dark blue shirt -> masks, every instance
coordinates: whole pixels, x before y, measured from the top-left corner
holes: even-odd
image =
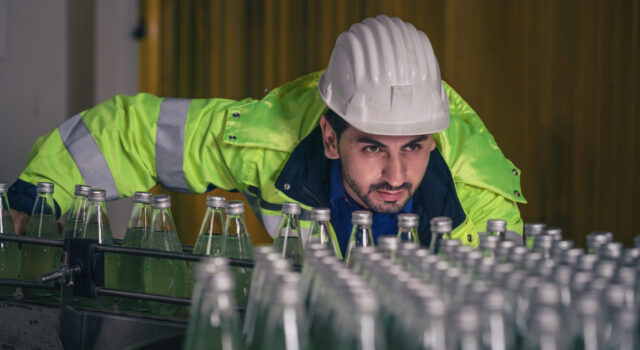
[[[340,159],[330,161],[329,199],[331,212],[331,223],[335,231],[342,252],[345,257],[351,229],[351,212],[358,210],[365,210],[350,197],[345,191],[344,187]],[[380,213],[374,213],[372,225],[372,230],[374,241],[377,242],[377,238],[382,235],[395,235],[397,232],[397,218],[400,213],[411,213],[413,209],[413,198],[411,197],[400,211],[392,214]]]

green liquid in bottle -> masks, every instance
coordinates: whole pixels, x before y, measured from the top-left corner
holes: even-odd
[[[18,244],[10,242],[0,242],[0,278],[13,279],[18,279],[21,265],[21,256]],[[0,296],[12,296],[15,292],[16,287],[0,287]],[[5,215],[2,219],[4,228],[12,228],[11,217]],[[4,234],[14,234],[13,230],[8,229]]]
[[[234,291],[236,303],[239,305],[246,305],[248,297],[252,274],[252,269],[235,266],[231,266],[230,270],[234,277],[235,285]],[[253,259],[253,248],[249,237],[244,236],[240,237],[236,236],[229,236],[226,241],[225,256],[230,258],[243,259]]]
[[[144,257],[125,254],[119,254],[118,273],[116,284],[116,288],[136,292],[144,292],[143,271]],[[142,248],[142,240],[146,232],[145,228],[128,228],[122,245],[126,247]],[[149,311],[145,301],[136,299],[120,298],[119,305],[121,310]]]
[[[302,265],[304,262],[304,253],[299,237],[288,236],[290,237],[279,237],[274,240],[273,245],[276,251],[280,252],[284,252],[284,258],[290,260],[292,263]]]
[[[223,234],[215,234],[211,235],[211,245],[212,246],[208,247],[209,239],[210,235],[205,233],[198,236],[193,252],[194,254],[207,255],[213,257],[217,257],[222,256],[224,249],[224,245],[225,243]],[[207,254],[207,248],[209,248],[209,254]]]

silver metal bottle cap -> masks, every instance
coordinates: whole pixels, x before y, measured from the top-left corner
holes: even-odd
[[[76,185],[75,188],[74,194],[75,196],[79,196],[88,197],[91,186],[83,185]],[[1,194],[1,190],[0,192]]]
[[[160,194],[152,197],[152,208],[157,209],[165,209],[170,208],[171,204],[171,199],[169,195],[164,194]]]
[[[599,259],[598,255],[594,254],[585,254],[580,257],[579,262],[579,269],[583,270],[584,271],[593,271],[597,262],[599,261]]]
[[[0,194],[5,193],[7,193],[8,187],[6,182],[0,182]]]
[[[524,233],[525,237],[533,236],[537,235],[542,234],[546,226],[544,223],[540,223],[538,222],[536,223],[525,223],[524,226]]]
[[[38,182],[36,190],[37,193],[53,193],[54,191],[54,184],[49,182]]]
[[[506,220],[496,219],[491,219],[487,221],[487,232],[505,232],[507,223]]]
[[[499,289],[492,289],[485,293],[484,299],[484,303],[485,307],[489,310],[495,311],[499,311],[504,309],[505,299],[506,299],[503,291]]]
[[[597,249],[601,246],[608,243],[612,242],[613,236],[611,232],[598,231],[594,231],[587,235],[587,246],[590,248]]]
[[[225,198],[220,196],[216,196],[210,195],[206,197],[206,206],[209,208],[216,208],[221,209],[225,208]]]
[[[398,227],[405,228],[409,228],[418,227],[418,215],[410,213],[403,213],[398,215]]]
[[[617,260],[622,256],[623,251],[623,247],[622,243],[618,242],[611,242],[600,247],[600,256],[606,259]]]
[[[551,236],[556,241],[561,241],[562,239],[562,229],[558,227],[546,227],[544,231],[544,235]]]
[[[133,201],[136,203],[149,204],[153,203],[152,202],[152,194],[148,192],[139,191],[134,193]]]
[[[500,240],[500,238],[496,236],[484,236],[480,239],[480,243],[479,245],[480,249],[486,249],[495,250]]]
[[[398,248],[400,241],[396,236],[389,235],[386,235],[378,237],[378,248],[384,250],[390,251],[394,251],[398,250]]]
[[[244,203],[241,201],[232,200],[234,201],[230,201],[226,202],[225,206],[226,214],[229,215],[237,215],[244,214]]]
[[[566,264],[573,265],[577,264],[581,256],[584,255],[584,250],[580,248],[570,248],[572,249],[565,250],[562,254],[561,259],[562,263]]]
[[[372,221],[372,212],[364,210],[358,210],[353,212],[352,213],[352,225],[371,225]]]
[[[88,199],[92,202],[101,202],[106,201],[106,190],[102,189],[93,188],[89,191]]]
[[[436,233],[448,233],[452,231],[452,222],[450,218],[446,217],[433,217],[430,222],[430,226],[431,232]]]
[[[539,248],[546,250],[550,250],[552,248],[554,241],[554,237],[545,234],[541,234],[534,237],[534,247]]]
[[[310,219],[313,221],[330,221],[331,217],[331,213],[329,208],[313,208],[310,215]]]
[[[285,214],[290,214],[299,215],[301,211],[301,207],[300,204],[296,203],[289,202],[285,202],[282,206],[282,213]]]
[[[463,332],[475,332],[479,327],[479,313],[477,307],[470,305],[465,305],[459,308],[455,314],[455,320],[456,328]]]

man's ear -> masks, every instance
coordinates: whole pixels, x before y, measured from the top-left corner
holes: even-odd
[[[337,136],[335,132],[323,114],[320,120],[320,125],[322,132],[324,151],[325,156],[330,159],[339,159],[338,142]]]

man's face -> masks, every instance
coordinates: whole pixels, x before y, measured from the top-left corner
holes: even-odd
[[[394,213],[400,210],[407,202],[421,182],[428,164],[430,153],[435,147],[435,142],[432,135],[402,136],[386,136],[369,134],[350,127],[343,132],[338,143],[334,132],[323,117],[321,121],[326,157],[333,159],[341,159],[344,186],[347,194],[363,207],[379,213]]]

